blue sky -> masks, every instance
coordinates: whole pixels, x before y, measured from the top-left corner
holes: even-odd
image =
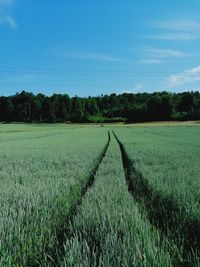
[[[200,89],[200,0],[170,0],[166,1],[156,0],[42,0],[0,0],[0,95],[9,95],[24,90],[36,93],[42,92],[48,95],[55,93],[65,93],[82,96],[129,92],[148,92],[165,90],[175,92]]]

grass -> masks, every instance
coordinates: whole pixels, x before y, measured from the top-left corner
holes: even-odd
[[[129,128],[129,131],[117,130],[120,139],[124,145],[122,148],[129,173],[128,180],[129,188],[138,202],[143,203],[148,213],[150,221],[174,240],[179,247],[183,246],[183,258],[186,265],[193,266],[192,262],[199,262],[200,240],[200,219],[199,207],[200,203],[199,192],[200,192],[199,169],[200,148],[199,143],[199,127],[190,128],[184,127],[151,128]]]
[[[159,234],[150,224],[144,214],[140,214],[138,207],[127,190],[119,148],[116,142],[112,139],[106,155],[97,173],[94,185],[85,196],[77,214],[73,221],[69,227],[68,235],[66,236],[65,253],[64,260],[61,259],[61,266],[116,266],[114,267],[123,266],[172,266],[171,261],[166,249],[167,245],[161,242]]]
[[[141,171],[144,176],[155,188],[175,197],[178,202],[186,207],[189,213],[200,216],[199,210],[200,200],[199,196],[200,188],[199,178],[200,166],[199,162],[200,154],[200,142],[199,127],[194,127],[190,128],[186,127],[167,127],[161,128],[129,128],[129,131],[122,129],[118,131],[120,139],[125,146],[130,157],[134,163],[136,168]]]
[[[50,137],[45,130],[43,134],[45,138],[37,138],[41,135],[40,131],[31,132],[31,138],[29,138],[29,133],[13,133],[13,142],[6,141],[1,144],[0,165],[0,177],[1,181],[0,200],[1,205],[0,214],[0,230],[1,236],[0,251],[1,255],[0,262],[0,266],[44,266],[45,262],[49,261],[51,255],[57,254],[60,245],[58,235],[63,229],[72,206],[76,204],[77,199],[79,198],[82,186],[86,181],[107,140],[107,132],[103,131],[99,132],[95,129],[88,130],[70,129],[67,128],[61,135],[59,130],[52,130],[53,133]]]
[[[126,118],[118,117],[108,118],[101,116],[90,116],[89,118],[89,122],[92,123],[105,123],[103,122],[107,123],[122,122],[126,122]]]
[[[200,121],[193,121],[189,120],[191,121],[165,121],[149,122],[133,123],[126,124],[129,126],[150,127],[154,126],[152,127],[159,126],[157,127],[173,126],[171,127],[178,126],[200,126]]]
[[[46,267],[59,266],[65,267],[94,266],[106,267],[137,266],[146,267],[161,266],[165,267],[200,266],[199,254],[200,230],[199,224],[200,212],[200,183],[199,179],[200,167],[200,149],[199,124],[164,124],[160,123],[136,125],[104,124],[104,127],[95,127],[91,124],[0,124],[0,179],[1,183],[0,194],[0,266],[6,267],[10,266],[25,267],[42,266]],[[108,131],[114,131],[119,142],[119,146],[113,135],[108,140]]]

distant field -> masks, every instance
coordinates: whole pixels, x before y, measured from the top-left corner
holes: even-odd
[[[145,126],[149,127],[156,126],[162,127],[163,126],[200,126],[200,121],[159,121],[155,122],[150,122],[132,123],[121,122],[109,123],[110,122],[104,123],[91,123],[77,124],[75,125],[79,125],[92,126],[90,125],[97,126],[114,126],[125,127],[129,126],[130,127],[135,126],[133,127],[141,126]],[[74,125],[76,124],[71,124]]]
[[[141,123],[129,124],[131,127],[131,125],[134,126],[200,126],[200,121],[162,121],[160,122],[147,122]]]
[[[126,266],[164,266],[200,266],[200,126],[199,122],[158,122],[160,123],[130,124],[29,124],[0,124],[0,178],[1,182],[0,195],[0,266],[64,266],[111,266],[115,267]]]

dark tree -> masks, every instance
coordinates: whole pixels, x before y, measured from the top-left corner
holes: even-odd
[[[150,94],[146,93],[141,93],[133,94],[129,93],[105,95],[95,97],[81,98],[77,96],[71,98],[66,94],[53,94],[51,97],[41,94],[36,95],[23,91],[13,96],[6,97],[2,96],[0,98],[0,121],[5,121],[10,122],[14,121],[27,122],[62,122],[67,121],[78,122],[95,121],[95,118],[100,121],[107,121],[124,120],[135,122],[145,121],[178,120],[200,119],[200,92],[189,92],[173,94],[166,92],[158,92]]]
[[[8,122],[13,121],[14,117],[14,107],[12,101],[10,97],[6,98],[8,97],[0,97],[0,121],[6,121]]]

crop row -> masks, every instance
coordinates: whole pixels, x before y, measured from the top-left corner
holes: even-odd
[[[62,245],[65,228],[83,194],[84,194],[92,177],[98,166],[108,146],[106,130],[99,132],[95,129],[89,130],[80,130],[76,129],[67,131],[58,137],[56,136],[49,136],[42,139],[32,140],[28,139],[22,140],[21,139],[13,143],[5,143],[1,144],[0,162],[0,177],[1,181],[0,198],[0,232],[1,236],[0,249],[0,266],[45,266],[50,262],[55,262]],[[40,135],[39,131],[36,135]]]
[[[87,266],[98,267],[112,266],[119,267],[146,266],[150,267],[163,266],[173,266],[168,252],[170,249],[167,242],[161,239],[157,230],[151,225],[146,217],[145,213],[141,213],[137,205],[130,194],[127,189],[120,152],[117,142],[112,138],[107,152],[96,174],[94,185],[85,195],[79,208],[78,212],[71,223],[66,237],[65,252],[64,258],[60,258],[60,265],[64,267],[76,266],[77,267],[89,267]]]
[[[174,196],[158,190],[151,184],[135,166],[134,161],[130,158],[129,154],[126,149],[122,143],[115,134],[114,134],[119,144],[121,150],[123,163],[126,175],[126,179],[128,186],[129,191],[134,197],[134,199],[145,207],[149,219],[152,224],[163,233],[164,233],[167,238],[171,239],[175,242],[176,246],[179,251],[179,257],[174,259],[174,266],[195,266],[199,263],[200,243],[200,223],[199,218],[190,215],[187,210],[185,206],[178,203]],[[130,152],[130,146],[128,150]]]
[[[200,240],[198,210],[198,185],[195,189],[195,182],[184,173],[184,182],[179,176],[181,163],[177,161],[173,165],[169,165],[168,154],[180,160],[180,154],[185,150],[192,155],[198,155],[198,145],[189,147],[184,139],[179,142],[174,136],[181,133],[177,130],[145,129],[139,130],[127,128],[117,129],[116,140],[110,137],[105,128],[73,129],[73,127],[60,128],[45,126],[30,132],[26,126],[21,133],[19,125],[15,129],[16,133],[9,132],[8,137],[2,132],[1,140],[0,165],[0,178],[2,186],[0,190],[0,266],[30,266],[95,267],[113,266],[118,267],[188,266],[198,266],[199,246]],[[152,174],[159,177],[166,172],[166,178],[158,179],[153,179]],[[196,175],[196,164],[198,160],[194,157],[195,164],[191,167]],[[196,130],[190,130],[191,135],[195,141]],[[177,181],[170,180],[173,173],[177,174]],[[184,187],[188,181],[188,192],[184,192]],[[164,139],[169,141],[164,147]],[[173,192],[173,183],[177,189]],[[158,167],[157,161],[163,168]],[[49,132],[46,127],[51,127]],[[165,171],[172,167],[170,171]]]

